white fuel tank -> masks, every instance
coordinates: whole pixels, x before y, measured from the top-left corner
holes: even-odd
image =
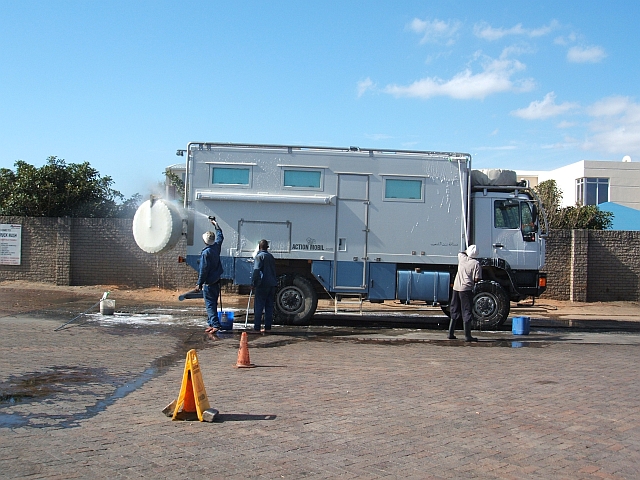
[[[134,216],[132,229],[135,241],[142,250],[148,253],[161,253],[174,247],[178,242],[182,233],[183,218],[178,207],[170,202],[163,199],[146,200],[137,210]]]

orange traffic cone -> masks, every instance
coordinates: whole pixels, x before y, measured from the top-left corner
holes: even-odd
[[[239,349],[237,363],[235,366],[237,368],[251,368],[255,367],[255,364],[250,363],[250,359],[248,347],[248,338],[246,332],[242,332]]]
[[[188,372],[187,377],[186,389],[186,393],[184,397],[184,401],[182,411],[186,413],[197,413],[197,409],[195,400],[194,395],[193,385],[191,377],[191,372]]]

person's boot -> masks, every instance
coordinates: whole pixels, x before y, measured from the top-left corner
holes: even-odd
[[[449,327],[448,336],[447,338],[450,340],[453,340],[457,338],[454,334],[455,330],[455,326],[456,320],[455,320],[452,318],[451,318]]]
[[[479,340],[476,338],[471,336],[471,326],[470,322],[464,322],[464,324],[465,342],[476,342]]]

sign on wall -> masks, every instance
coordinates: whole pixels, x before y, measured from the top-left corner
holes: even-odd
[[[0,265],[21,265],[21,235],[22,225],[14,224],[0,224]]]

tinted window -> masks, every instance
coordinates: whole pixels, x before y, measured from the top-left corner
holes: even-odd
[[[386,179],[385,184],[385,190],[384,199],[397,199],[420,200],[422,199],[422,180]]]
[[[321,181],[322,173],[321,171],[301,170],[285,170],[284,173],[283,185],[286,187],[309,188],[315,188],[317,189],[321,187]]]
[[[212,183],[215,184],[238,185],[249,185],[250,172],[250,168],[213,167],[212,172]]]

